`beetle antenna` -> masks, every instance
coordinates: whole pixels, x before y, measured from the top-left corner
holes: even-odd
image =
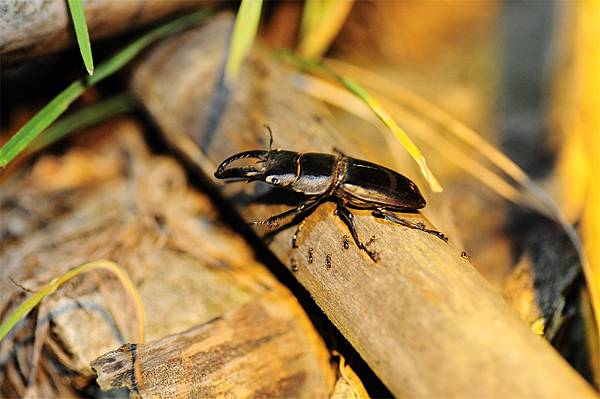
[[[269,125],[265,124],[264,125],[264,126],[267,130],[269,134],[270,138],[269,145],[269,153],[272,149],[273,139],[273,137],[272,131]]]
[[[270,138],[269,142],[269,146],[267,158],[266,162],[268,165],[269,160],[270,160],[272,152],[273,136],[272,131],[269,125],[265,124],[264,125],[264,126],[267,130],[269,134]]]

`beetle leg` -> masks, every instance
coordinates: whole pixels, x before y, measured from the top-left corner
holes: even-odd
[[[374,262],[377,262],[378,256],[376,251],[370,251],[362,242],[358,236],[355,225],[354,216],[348,208],[342,204],[338,204],[335,213],[346,224],[352,235],[358,248],[364,250]]]
[[[427,229],[423,223],[414,223],[404,219],[399,218],[396,214],[382,207],[378,207],[376,211],[373,212],[373,215],[377,217],[382,217],[390,221],[401,225],[409,228],[419,230],[433,235],[446,242],[448,242],[448,238],[441,232],[434,230]]]
[[[297,241],[298,235],[304,226],[306,219],[303,219],[299,224],[293,236],[292,237],[292,247],[294,248],[298,248]]]
[[[343,157],[347,157],[347,155],[338,148],[337,147],[333,147],[333,152]]]
[[[283,212],[277,215],[272,216],[262,221],[258,221],[250,222],[251,225],[267,224],[269,227],[278,226],[278,221],[284,218],[292,215],[294,216],[309,210],[318,204],[321,198],[315,199],[310,199],[301,203],[296,207]]]

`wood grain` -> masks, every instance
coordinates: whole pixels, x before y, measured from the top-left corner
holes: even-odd
[[[380,251],[381,261],[376,264],[354,246],[344,250],[342,240],[349,230],[333,215],[334,205],[326,202],[307,218],[298,249],[291,249],[290,239],[294,229],[290,228],[273,235],[257,229],[276,256],[289,268],[294,258],[299,267],[296,276],[323,310],[393,393],[401,397],[596,397],[592,390],[545,341],[534,335],[503,299],[460,254],[461,250],[432,236],[373,218],[366,212],[355,212],[359,233],[365,240],[374,235],[376,239],[373,247]],[[187,159],[198,173],[211,177],[217,164],[227,156],[240,151],[265,147],[264,122],[274,130],[276,147],[299,151],[330,151],[334,146],[360,158],[360,148],[350,148],[331,126],[327,109],[321,104],[295,91],[290,84],[291,74],[265,51],[258,48],[246,63],[236,87],[230,92],[220,85],[220,72],[232,20],[224,15],[203,28],[188,32],[159,44],[134,71],[132,88],[159,126],[169,143]],[[247,221],[263,219],[290,206],[279,204],[289,198],[260,183],[248,184],[239,183],[221,187],[221,193]],[[313,252],[313,264],[307,259],[310,247]],[[418,214],[408,218],[427,222]],[[326,267],[326,257],[331,256],[331,268]]]
[[[306,367],[311,363],[311,354],[304,351],[306,340],[297,327],[297,315],[279,295],[265,295],[201,326],[142,345],[127,344],[102,356],[93,362],[92,366],[97,372],[99,386],[105,390],[124,387],[144,397],[178,398],[277,397],[311,398],[328,397],[330,381],[325,381],[317,368]],[[133,372],[138,367],[139,373]]]

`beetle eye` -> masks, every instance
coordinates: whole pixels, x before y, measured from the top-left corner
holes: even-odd
[[[277,177],[273,177],[271,180],[271,184],[274,184],[275,185],[279,183],[279,179]]]

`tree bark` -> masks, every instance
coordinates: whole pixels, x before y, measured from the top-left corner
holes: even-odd
[[[324,398],[330,394],[330,381],[325,381],[318,367],[307,367],[312,363],[311,354],[305,350],[306,338],[297,327],[297,310],[290,307],[285,299],[277,295],[267,294],[229,312],[198,327],[142,345],[127,344],[96,359],[91,365],[98,374],[97,381],[103,390],[124,387],[144,397],[189,398],[265,397]]]
[[[365,241],[375,235],[374,248],[380,251],[381,260],[376,264],[354,245],[351,238],[348,250],[343,246],[343,236],[350,236],[347,227],[333,215],[334,204],[324,203],[309,216],[299,239],[299,248],[293,250],[290,241],[295,228],[288,228],[273,234],[257,229],[271,250],[288,267],[299,266],[295,276],[307,289],[318,304],[394,394],[403,397],[596,397],[591,388],[547,343],[532,333],[515,312],[460,254],[462,250],[431,235],[376,219],[365,211],[355,211],[359,234]],[[356,157],[361,157],[361,148],[350,147],[332,127],[328,110],[320,103],[294,90],[290,82],[293,74],[258,47],[246,62],[233,89],[229,90],[222,85],[222,68],[232,23],[230,16],[215,19],[206,27],[187,32],[159,44],[136,68],[131,86],[170,143],[188,160],[196,172],[212,178],[216,165],[225,158],[240,151],[266,148],[263,124],[268,123],[274,131],[275,147],[296,151],[330,152],[337,147]],[[290,197],[259,183],[246,184],[238,183],[220,187],[221,194],[246,221],[261,220],[291,207],[275,203],[289,201]],[[420,214],[412,214],[406,218],[428,223]]]
[[[71,18],[66,1],[57,0],[47,1],[11,0],[3,2],[0,8],[0,53],[3,63],[9,64],[46,54],[65,48],[76,43]],[[110,0],[84,1],[84,10],[91,40],[94,40],[138,27],[177,11],[197,7],[208,2],[200,0],[172,0],[168,1],[158,0],[130,0],[124,1]]]

